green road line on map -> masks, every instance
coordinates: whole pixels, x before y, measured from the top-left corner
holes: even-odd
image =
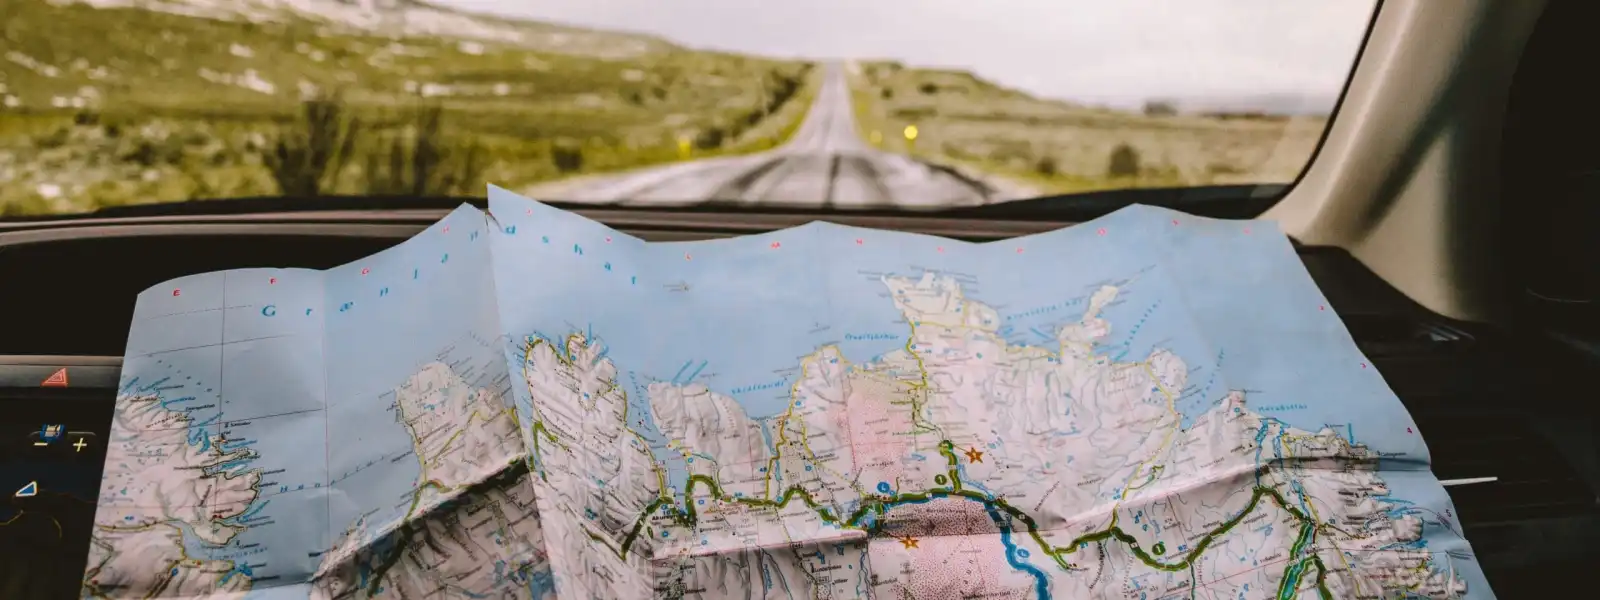
[[[939,442],[939,451],[947,460],[949,485],[925,491],[867,496],[866,501],[844,520],[826,507],[818,504],[808,491],[798,486],[787,488],[774,500],[763,498],[747,498],[725,494],[718,483],[707,474],[690,475],[685,485],[683,509],[670,511],[672,520],[686,527],[694,527],[699,519],[692,500],[696,485],[705,485],[716,500],[759,508],[784,509],[796,496],[824,522],[845,529],[872,532],[859,524],[871,513],[881,515],[894,504],[920,502],[942,497],[959,497],[975,501],[1003,512],[1026,525],[1029,537],[1064,570],[1076,569],[1064,557],[1089,544],[1115,540],[1125,545],[1132,554],[1148,567],[1167,572],[1191,571],[1203,553],[1219,538],[1229,532],[1255,510],[1264,495],[1300,522],[1306,532],[1296,543],[1293,556],[1301,552],[1320,527],[1304,513],[1290,505],[1276,489],[1259,485],[1252,487],[1252,495],[1243,510],[1205,535],[1176,562],[1163,562],[1139,546],[1138,540],[1118,526],[1115,511],[1106,529],[1080,536],[1063,545],[1053,545],[1045,540],[1035,519],[1004,500],[963,488],[953,442],[947,439]],[[638,516],[616,551],[624,560],[655,510],[674,504],[673,498],[663,495],[650,502]],[[905,348],[917,364],[922,377],[912,388],[925,393],[929,387],[926,366],[907,341]],[[1325,598],[1332,598],[1325,584],[1326,570],[1319,556],[1305,558],[1317,569],[1318,592]],[[942,432],[934,425],[916,423],[922,404],[912,399],[912,419],[923,431]],[[565,445],[544,427],[541,421],[535,421],[531,429],[544,433],[552,443]],[[526,358],[542,340],[533,340],[528,346]],[[882,530],[882,520],[873,520],[873,530]],[[558,354],[556,358],[571,367],[571,360]]]
[[[920,375],[919,381],[912,386],[913,390],[911,402],[911,416],[913,427],[920,431],[942,434],[942,430],[937,426],[922,421],[921,416],[923,407],[926,403],[926,395],[929,389],[927,369],[925,363],[912,347],[916,338],[916,325],[914,321],[909,324],[911,331],[904,346],[905,350],[917,364]],[[923,394],[923,401],[919,402],[916,398],[918,393]]]
[[[1285,576],[1276,595],[1281,600],[1288,600],[1294,598],[1300,587],[1299,582],[1304,574],[1304,568],[1308,565],[1315,568],[1316,572],[1315,584],[1319,597],[1323,600],[1332,600],[1333,596],[1326,584],[1327,569],[1319,556],[1314,555],[1298,561],[1292,561],[1285,571]],[[1302,568],[1301,574],[1291,579],[1290,572],[1297,567]],[[1291,586],[1291,581],[1295,582]]]
[[[1291,561],[1285,568],[1278,592],[1277,597],[1283,600],[1293,597],[1298,590],[1308,564],[1314,566],[1317,571],[1317,588],[1322,598],[1331,599],[1331,593],[1325,585],[1326,569],[1320,557],[1315,554],[1299,559],[1295,559],[1304,551],[1306,546],[1313,543],[1317,529],[1311,521],[1302,519],[1302,528],[1290,550]]]
[[[1321,600],[1333,600],[1333,596],[1330,589],[1326,585],[1327,568],[1319,556],[1313,555],[1312,560],[1317,569],[1317,575],[1316,584]]]
[[[535,421],[530,428],[533,445],[532,452],[532,459],[535,464],[542,465],[540,441],[541,433],[550,443],[554,443],[561,447],[565,448],[565,446],[559,442],[555,436],[549,432],[542,421]],[[548,481],[548,478],[541,466],[538,473],[541,480]]]
[[[1063,545],[1052,545],[1043,538],[1036,520],[1002,499],[962,489],[952,443],[947,440],[940,442],[940,451],[952,466],[949,476],[952,483],[949,488],[872,497],[847,518],[841,519],[826,507],[819,505],[809,492],[798,486],[788,488],[775,500],[735,497],[726,494],[709,475],[691,475],[686,485],[684,509],[676,512],[673,521],[691,528],[697,523],[698,514],[690,500],[697,484],[708,487],[712,496],[723,502],[736,503],[758,508],[783,509],[797,496],[826,523],[846,529],[869,531],[858,524],[870,513],[882,513],[889,505],[930,500],[939,497],[962,497],[1004,512],[1027,526],[1030,538],[1065,570],[1074,568],[1062,558],[1089,544],[1114,540],[1127,546],[1130,552],[1148,567],[1164,571],[1175,572],[1191,569],[1206,549],[1250,515],[1265,496],[1296,518],[1305,528],[1314,531],[1316,526],[1304,514],[1287,503],[1279,492],[1269,487],[1256,486],[1245,508],[1204,536],[1178,562],[1162,562],[1141,547],[1137,539],[1116,526],[1081,536]],[[643,511],[621,545],[620,555],[625,557],[650,514],[672,500],[659,497]],[[1299,541],[1297,551],[1310,541],[1309,533]],[[1312,556],[1315,561],[1321,578],[1324,571],[1319,558]],[[873,521],[880,528],[882,521]]]

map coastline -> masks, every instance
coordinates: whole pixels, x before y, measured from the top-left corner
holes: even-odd
[[[650,243],[492,187],[489,214],[466,206],[395,249],[330,271],[248,270],[163,283],[141,295],[123,381],[158,381],[165,371],[221,374],[187,387],[155,402],[131,386],[119,401],[114,437],[139,448],[168,438],[201,468],[186,468],[169,453],[108,455],[108,476],[147,481],[158,513],[118,505],[121,486],[104,486],[86,595],[167,594],[315,597],[758,597],[780,593],[857,597],[954,593],[1026,598],[1180,596],[1219,598],[1368,595],[1401,589],[1432,598],[1493,598],[1465,542],[1447,523],[1452,508],[1401,405],[1358,351],[1270,222],[1201,219],[1166,210],[1135,206],[1067,230],[987,244],[820,224],[713,242]],[[163,547],[183,558],[175,572],[134,553]],[[322,361],[290,358],[288,347],[311,349]],[[176,513],[186,489],[201,501]]]

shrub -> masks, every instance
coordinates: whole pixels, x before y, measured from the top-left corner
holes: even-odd
[[[366,157],[367,192],[374,194],[405,195],[417,197],[461,195],[476,192],[486,165],[484,151],[480,143],[464,138],[444,135],[444,108],[436,103],[419,107],[408,115],[407,123],[399,130],[382,135],[381,141]]]
[[[263,158],[282,194],[294,196],[316,196],[331,187],[336,177],[352,156],[361,125],[358,119],[347,114],[347,108],[339,98],[330,96],[305,100],[301,106],[301,113],[294,124],[280,127]]]
[[[71,137],[71,133],[66,127],[58,127],[48,134],[34,138],[33,144],[40,149],[51,149],[63,147],[68,143]]]
[[[693,141],[694,147],[701,150],[708,150],[720,148],[727,136],[723,128],[716,126],[712,126],[698,132]]]
[[[1059,170],[1058,163],[1054,156],[1046,155],[1038,158],[1035,163],[1034,170],[1041,175],[1052,176],[1058,174]]]
[[[561,141],[551,146],[550,157],[553,165],[560,173],[571,173],[581,171],[584,165],[584,156],[582,148],[573,142]]]
[[[1134,148],[1125,143],[1121,143],[1110,152],[1108,171],[1108,175],[1112,177],[1129,177],[1136,176],[1141,172],[1140,155]]]
[[[1160,100],[1152,100],[1146,102],[1143,107],[1143,113],[1148,116],[1172,116],[1178,114],[1178,109],[1176,104],[1170,101]]]
[[[119,158],[124,161],[133,163],[146,168],[169,164],[175,164],[181,161],[183,157],[183,146],[171,137],[163,139],[154,139],[144,138],[134,141],[131,148],[120,154]]]

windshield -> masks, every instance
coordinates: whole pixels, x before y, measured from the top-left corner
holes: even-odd
[[[6,14],[0,76],[0,216],[71,214],[124,205],[263,196],[483,196],[489,182],[545,201],[669,205],[727,202],[750,207],[939,208],[1111,190],[1291,183],[1313,155],[1361,46],[1374,6],[1371,1],[844,0],[754,2],[743,0],[0,0]]]

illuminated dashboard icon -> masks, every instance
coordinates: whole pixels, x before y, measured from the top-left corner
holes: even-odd
[[[13,494],[14,496],[20,498],[32,497],[36,495],[38,491],[38,485],[36,481],[31,481]]]
[[[74,448],[76,452],[82,452],[87,447],[92,445],[93,440],[96,436],[94,432],[75,431],[67,432],[66,437],[69,442],[68,445]]]
[[[63,367],[55,372],[40,383],[41,387],[69,387],[69,381],[67,368]]]
[[[63,431],[62,425],[56,424],[44,424],[38,434],[38,441],[34,442],[33,446],[46,446],[60,439]]]

